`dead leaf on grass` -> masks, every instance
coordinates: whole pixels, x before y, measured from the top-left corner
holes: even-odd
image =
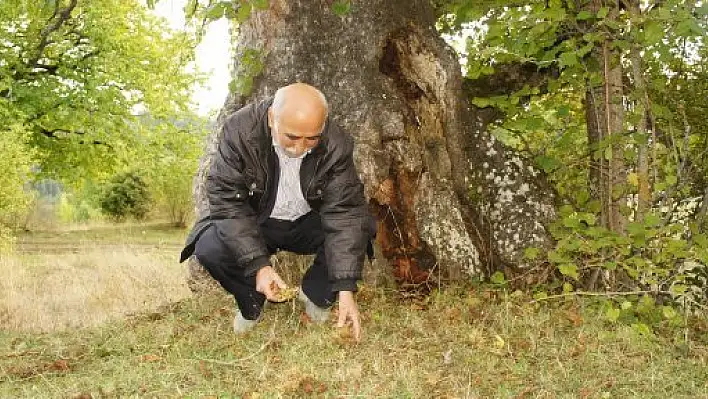
[[[565,314],[566,318],[571,322],[572,322],[573,326],[578,327],[582,325],[583,324],[583,320],[582,316],[578,313],[576,309],[570,309],[565,312]]]
[[[48,369],[56,371],[66,371],[70,369],[70,367],[68,361],[63,359],[58,359],[60,360],[57,360],[48,367]]]
[[[156,362],[162,360],[162,359],[160,356],[152,354],[145,354],[141,356],[141,361],[144,362]]]

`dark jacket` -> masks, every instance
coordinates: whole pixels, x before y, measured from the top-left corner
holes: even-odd
[[[201,233],[212,224],[216,227],[218,236],[235,255],[239,264],[246,269],[246,275],[253,275],[262,267],[269,264],[269,254],[258,225],[269,217],[275,202],[279,173],[279,167],[267,121],[267,111],[273,100],[269,99],[240,108],[226,120],[217,150],[212,159],[206,183],[210,214],[196,223],[181,254],[181,262],[193,254],[195,243]],[[300,174],[301,190],[311,208],[320,215],[325,235],[325,254],[334,290],[356,290],[356,280],[360,279],[367,246],[376,229],[368,212],[362,184],[358,176],[353,159],[353,139],[328,120],[319,144],[303,159]]]

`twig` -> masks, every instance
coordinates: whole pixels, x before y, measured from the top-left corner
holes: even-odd
[[[544,298],[535,299],[530,302],[535,303],[544,301],[549,300],[567,297],[576,296],[606,297],[617,296],[624,296],[646,294],[651,293],[672,294],[667,291],[643,290],[637,291],[628,291],[624,292],[620,291],[602,292],[583,292],[585,291],[567,293],[548,296]]]
[[[270,336],[268,340],[264,343],[255,351],[247,356],[231,361],[223,361],[214,359],[202,358],[191,359],[193,360],[200,361],[226,366],[234,366],[245,361],[249,360],[253,358],[259,354],[272,343],[275,337],[275,331],[277,324],[277,318],[271,328],[270,332]]]

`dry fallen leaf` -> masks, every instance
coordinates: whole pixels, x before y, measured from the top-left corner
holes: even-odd
[[[272,281],[270,287],[274,295],[274,302],[283,302],[292,300],[297,297],[299,291],[299,287],[292,287],[280,288],[275,281]]]
[[[58,371],[64,371],[69,370],[70,366],[67,360],[59,359],[54,362],[50,367],[50,369]]]
[[[146,362],[154,362],[162,360],[163,359],[159,356],[152,354],[146,354],[141,356],[141,361]]]
[[[337,333],[340,339],[349,339],[353,338],[353,335],[350,327],[349,326],[345,326],[343,327],[337,327]]]

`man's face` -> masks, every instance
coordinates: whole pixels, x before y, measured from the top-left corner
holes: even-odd
[[[289,157],[295,158],[300,157],[316,146],[321,138],[321,127],[315,130],[309,129],[302,130],[288,125],[287,121],[271,119],[270,124],[271,130],[274,138],[279,145]]]

